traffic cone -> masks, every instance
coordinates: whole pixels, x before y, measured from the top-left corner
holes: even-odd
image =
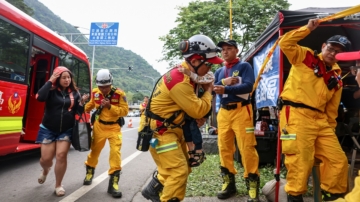
[[[128,128],[132,128],[132,119],[130,119],[128,123]]]

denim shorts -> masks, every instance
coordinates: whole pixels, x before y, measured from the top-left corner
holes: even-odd
[[[42,126],[40,126],[40,127],[37,138],[35,142],[35,143],[48,144],[49,144],[56,141],[66,141],[71,142],[71,138],[73,129],[72,128],[66,131],[62,132],[55,132],[51,131],[46,128]]]

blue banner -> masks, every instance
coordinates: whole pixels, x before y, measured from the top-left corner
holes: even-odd
[[[91,23],[89,41],[89,45],[92,46],[102,46],[117,45],[118,34],[119,28],[119,23],[117,22],[93,22],[95,23]]]
[[[276,102],[279,95],[279,67],[280,63],[279,58],[279,47],[277,46],[274,51],[271,57],[267,63],[255,92],[255,98],[256,108],[259,108],[272,106],[276,106]],[[271,48],[277,39],[273,39],[266,44],[264,46],[253,58],[253,63],[255,78],[258,76],[261,67],[266,57]]]
[[[216,97],[216,102],[215,107],[216,109],[215,108],[216,113],[218,113],[220,106],[220,96],[218,95],[214,96]]]

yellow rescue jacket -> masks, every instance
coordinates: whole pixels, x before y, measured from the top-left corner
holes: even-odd
[[[311,31],[305,26],[296,30],[286,33],[279,42],[279,45],[282,51],[286,56],[291,64],[292,64],[289,75],[284,86],[284,88],[280,96],[284,100],[291,101],[297,103],[301,103],[319,110],[327,114],[329,123],[332,128],[336,128],[336,119],[342,91],[341,72],[340,67],[335,63],[330,71],[326,71],[326,67],[321,54],[314,55],[314,51],[306,47],[302,47],[296,43],[306,37]],[[336,87],[330,90],[327,88],[327,81],[332,76],[337,78],[338,82]],[[324,76],[318,77],[314,74],[314,65],[317,65],[323,68]]]
[[[150,111],[155,114],[163,118],[167,119],[171,117],[174,113],[178,111],[182,111],[173,122],[175,124],[181,123],[184,118],[185,113],[191,117],[197,119],[203,118],[207,114],[211,108],[211,104],[212,96],[209,92],[205,92],[201,98],[198,98],[194,91],[194,83],[191,81],[189,76],[179,71],[178,68],[181,67],[189,69],[189,68],[185,61],[181,64],[174,68],[164,75],[162,77],[157,84],[151,99],[150,104]],[[161,121],[156,121],[157,127],[161,126]]]
[[[127,116],[128,112],[128,106],[126,98],[125,92],[119,89],[116,89],[111,98],[110,101],[111,106],[110,109],[106,108],[103,108],[101,113],[99,117],[102,121],[111,122],[115,122],[121,117]],[[99,108],[100,104],[101,104],[101,100],[105,99],[105,97],[98,88],[94,88],[92,91],[90,100],[85,106],[85,112],[89,112],[93,109],[95,108]]]

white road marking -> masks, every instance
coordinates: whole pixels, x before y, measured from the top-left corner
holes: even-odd
[[[100,183],[105,180],[108,176],[108,172],[106,171],[97,177],[93,179],[92,184],[90,185],[80,187],[80,188],[69,195],[60,201],[61,202],[73,202],[75,201],[84,195]],[[136,152],[132,154],[128,157],[123,160],[122,163],[122,167],[124,166],[135,158],[143,152],[139,151],[136,151]],[[130,130],[132,130],[131,128]]]
[[[121,132],[125,132],[130,131],[136,129],[137,130],[139,128],[135,127],[137,128],[133,128],[125,130],[121,130]]]

